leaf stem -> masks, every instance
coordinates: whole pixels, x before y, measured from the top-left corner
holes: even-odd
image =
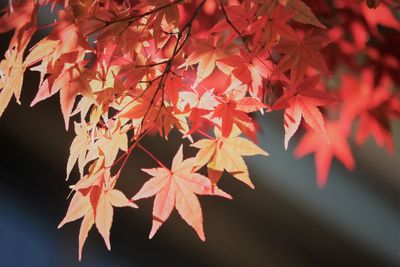
[[[153,155],[155,154],[153,154],[145,148],[139,143],[138,142],[138,147],[141,149],[147,154],[161,166],[161,167],[169,170],[169,168],[168,168],[160,161]]]
[[[197,131],[197,132],[206,137],[212,140],[215,140],[215,138],[199,129],[195,131]]]

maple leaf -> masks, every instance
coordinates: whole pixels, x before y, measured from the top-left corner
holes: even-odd
[[[241,132],[235,127],[231,134],[228,138],[223,137],[219,132],[215,132],[216,139],[202,139],[191,145],[192,146],[200,149],[196,156],[196,165],[201,166],[206,165],[212,175],[211,179],[213,184],[216,184],[219,180],[224,170],[225,170],[236,178],[249,186],[249,187],[254,189],[254,186],[250,179],[248,169],[243,159],[243,156],[248,156],[261,155],[268,156],[268,153],[263,150],[249,140],[239,136]]]
[[[209,115],[215,108],[215,106],[219,104],[214,94],[213,90],[204,90],[202,93],[201,90],[194,90],[192,91],[185,91],[179,93],[179,106],[181,110],[188,110],[190,113],[188,120],[192,122],[190,129],[185,135],[189,135],[198,130],[201,126],[206,125],[209,121]]]
[[[287,88],[283,96],[276,101],[272,107],[272,110],[285,109],[284,116],[285,138],[284,142],[286,150],[291,138],[297,130],[300,124],[302,118],[304,118],[305,122],[319,134],[320,134],[325,141],[329,143],[329,139],[326,133],[323,116],[317,107],[327,105],[335,102],[339,100],[334,94],[320,90],[315,89],[322,76],[319,75],[315,75],[308,78],[301,83]]]
[[[42,66],[39,70],[42,72],[42,76],[46,71],[47,65],[50,64],[50,67],[55,64],[57,60],[58,60],[66,54],[85,54],[86,50],[90,51],[90,48],[74,22],[74,19],[72,14],[63,10],[60,10],[58,15],[59,19],[53,31],[50,35],[39,42],[32,48],[25,61],[24,64],[27,67],[40,61],[42,61]],[[83,61],[83,56],[76,58],[76,63],[80,57],[79,61]]]
[[[18,104],[19,102],[20,93],[22,88],[23,80],[23,76],[25,69],[22,64],[22,55],[15,50],[12,50],[6,53],[6,58],[0,62],[0,117],[6,108],[12,97],[14,95]]]
[[[36,96],[32,102],[31,106],[35,105],[39,102],[48,98],[60,91],[60,104],[62,113],[64,118],[65,127],[68,131],[69,125],[69,120],[74,104],[76,96],[87,93],[90,94],[90,89],[87,77],[83,74],[82,67],[83,66],[70,62],[76,60],[76,54],[66,54],[62,61],[60,60],[55,64],[50,76],[42,83]]]
[[[194,42],[193,47],[194,45],[193,51],[188,57],[184,65],[191,65],[198,64],[197,69],[197,74],[196,83],[198,83],[205,78],[210,75],[216,66],[222,71],[224,71],[223,67],[218,65],[218,61],[217,60],[228,57],[229,55],[233,54],[235,47],[231,44],[226,44],[224,35],[220,34],[216,36],[211,35],[206,39],[199,39]]]
[[[319,187],[324,187],[326,184],[329,171],[333,157],[338,158],[344,165],[347,169],[351,170],[354,168],[355,164],[350,147],[347,141],[349,130],[343,123],[342,121],[328,121],[326,124],[326,130],[330,143],[328,143],[317,133],[315,131],[309,130],[305,134],[296,148],[294,153],[296,157],[302,157],[310,153],[315,153],[315,161],[317,173],[317,183]]]
[[[226,14],[229,19],[230,23],[234,25],[236,29],[241,35],[245,35],[251,31],[252,23],[256,20],[257,7],[256,5],[252,5],[251,1],[243,1],[243,5],[235,5],[224,7]],[[238,34],[226,20],[220,20],[209,32],[224,32],[229,30],[229,35],[228,39],[231,40],[235,38]]]
[[[139,97],[133,96],[134,97],[128,96],[124,97],[124,99],[120,112],[119,117],[132,119],[133,125],[142,125],[144,129],[155,128],[155,124],[160,110],[159,106],[161,105],[161,93],[157,84],[153,84],[146,89],[138,92]]]
[[[125,125],[124,127],[120,128],[120,122],[117,122],[113,128],[104,130],[104,132],[100,133],[101,137],[97,142],[96,140],[96,145],[100,152],[100,154],[104,156],[106,166],[111,166],[115,159],[119,151],[119,150],[124,151],[128,151],[128,143],[127,130],[129,127],[129,125]]]
[[[72,187],[75,191],[75,193],[70,203],[69,207],[65,216],[58,226],[59,229],[65,224],[84,217],[82,221],[79,236],[79,260],[81,260],[83,246],[90,230],[94,224],[103,238],[106,245],[109,250],[111,249],[110,240],[110,232],[113,216],[113,207],[128,207],[137,208],[137,205],[131,202],[121,191],[114,189],[115,181],[110,178],[110,173],[102,169],[98,170],[94,169],[91,173],[81,179],[76,185]]]
[[[155,126],[161,136],[165,137],[167,140],[169,134],[171,130],[175,128],[184,133],[187,133],[189,130],[186,120],[182,113],[171,107],[164,106],[158,113],[157,118],[156,116]]]
[[[235,55],[225,58],[218,60],[218,61],[223,63],[234,68],[232,74],[238,79],[250,88],[250,94],[256,97],[260,95],[259,88],[262,87],[262,79],[267,78],[271,75],[272,65],[270,61],[264,60],[259,56],[250,54],[246,51],[242,50],[240,55]]]
[[[2,33],[15,29],[13,36],[8,49],[5,54],[5,59],[0,62],[0,118],[9,103],[13,94],[18,104],[20,104],[20,96],[23,83],[23,79],[25,68],[22,63],[24,51],[36,30],[37,15],[35,2],[32,0],[20,2],[9,8],[8,12],[0,17],[0,33]]]
[[[254,139],[255,139],[255,129],[253,124],[253,120],[249,117],[247,113],[253,112],[262,109],[266,107],[258,98],[248,97],[245,96],[247,91],[247,86],[242,85],[225,93],[223,98],[220,102],[220,104],[216,106],[211,118],[220,118],[221,124],[220,123],[222,135],[223,136],[228,138],[232,130],[234,124],[238,126],[243,132]]]
[[[393,147],[392,132],[390,122],[391,119],[396,119],[400,118],[400,112],[399,99],[393,96],[391,92],[392,82],[389,77],[383,77],[380,83],[375,88],[373,85],[374,76],[371,70],[367,69],[362,72],[360,79],[347,75],[343,76],[341,92],[344,99],[346,100],[343,104],[343,108],[341,113],[341,117],[349,127],[354,120],[359,120],[359,125],[356,134],[356,142],[359,146],[364,143],[369,135],[373,136],[377,144],[381,146],[385,146],[389,152],[393,152]]]
[[[144,198],[148,198],[155,195],[155,199],[153,209],[153,215],[152,228],[150,232],[149,238],[153,237],[160,227],[168,218],[175,207],[180,215],[197,233],[200,239],[204,241],[205,237],[203,229],[203,218],[200,204],[196,195],[212,194],[230,198],[230,196],[221,190],[211,191],[211,183],[209,179],[201,174],[195,173],[196,168],[195,165],[196,161],[194,157],[183,160],[182,145],[173,159],[171,170],[165,167],[149,169],[141,169],[145,172],[154,177],[146,182],[136,195],[131,199],[135,201]]]
[[[398,30],[400,30],[400,22],[396,18],[391,11],[388,6],[375,4],[375,9],[371,9],[366,6],[368,5],[362,5],[361,7],[361,11],[365,18],[370,28],[372,33],[376,36],[381,37],[381,35],[378,29],[378,25],[381,25]]]
[[[175,1],[175,2],[167,0],[147,0],[145,1],[141,1],[142,3],[136,7],[139,8],[146,8],[151,7],[155,10],[159,9],[159,11],[152,14],[149,19],[149,23],[153,24],[153,27],[156,33],[155,36],[156,41],[158,38],[156,37],[158,33],[162,32],[162,22],[164,18],[166,20],[167,24],[177,26],[179,23],[179,15],[180,15],[177,3],[182,1]],[[166,8],[160,8],[164,6]]]
[[[84,168],[86,161],[87,150],[91,147],[92,140],[88,133],[86,124],[81,124],[75,123],[75,130],[76,136],[72,142],[70,148],[70,155],[68,159],[66,171],[67,176],[67,180],[73,167],[78,160],[78,167],[80,175],[83,176]]]
[[[174,127],[183,132],[187,132],[188,128],[186,122],[181,113],[178,109],[168,106],[164,102],[164,105],[161,104],[162,98],[162,91],[155,87],[146,89],[140,98],[134,97],[135,98],[127,97],[127,104],[123,105],[123,109],[119,115],[122,118],[127,118],[132,119],[132,124],[136,126],[137,129],[142,131],[149,130],[158,130],[159,134],[167,139],[170,132]]]
[[[8,32],[13,29],[21,29],[26,25],[32,22],[32,16],[34,15],[35,1],[33,0],[28,0],[24,1],[16,1],[3,16],[0,17],[0,33]]]
[[[290,78],[293,83],[297,83],[302,80],[306,72],[308,66],[309,66],[325,74],[329,72],[326,66],[323,58],[320,52],[321,49],[326,46],[329,40],[325,37],[314,35],[312,29],[305,34],[303,38],[299,38],[296,40],[290,40],[282,39],[276,48],[280,52],[284,54],[279,63],[276,67],[273,72],[274,75],[285,72],[290,69]]]
[[[252,30],[254,33],[254,43],[256,43],[260,50],[269,49],[276,44],[277,40],[281,37],[287,39],[297,40],[298,37],[292,27],[288,25],[288,21],[292,18],[295,13],[292,11],[285,8],[281,5],[279,5],[270,13],[272,14],[267,14],[253,24]]]
[[[116,79],[116,77],[120,71],[121,67],[117,65],[110,65],[104,60],[99,60],[99,64],[97,64],[96,68],[96,73],[92,80],[90,80],[90,86],[93,93],[99,93],[112,89],[118,90],[121,85],[118,84],[118,79]],[[98,103],[102,103],[105,101],[97,99]]]
[[[304,24],[310,24],[314,26],[316,26],[323,29],[327,29],[326,28],[316,17],[309,6],[306,5],[303,1],[299,0],[277,0],[283,3],[284,1],[284,5],[291,10],[295,11],[295,15],[293,18],[294,20]]]
[[[184,82],[182,78],[176,75],[170,75],[165,79],[164,93],[170,100],[173,106],[176,106],[179,100],[179,91],[187,88],[187,86]]]
[[[42,100],[43,100],[60,91],[60,102],[66,128],[68,131],[69,121],[69,117],[73,108],[75,98],[78,94],[88,90],[88,84],[84,74],[80,77],[84,63],[85,51],[90,49],[74,22],[73,14],[60,9],[59,14],[60,21],[56,24],[54,31],[46,38],[42,40],[33,47],[30,53],[25,60],[24,67],[28,67],[42,60],[41,64],[33,69],[41,72],[41,85],[37,95],[31,105],[31,106]],[[51,74],[44,82],[43,82],[45,74]]]
[[[207,123],[210,121],[204,117],[208,116],[210,113],[210,111],[208,110],[196,108],[191,108],[190,110],[190,114],[188,118],[189,122],[190,120],[191,122],[190,130],[184,135],[189,135],[200,129],[202,126],[207,125]]]
[[[186,107],[184,106],[188,106],[191,108],[197,108],[199,109],[211,111],[215,109],[215,106],[219,103],[217,99],[213,89],[202,90],[199,88],[194,89],[196,90],[179,92],[179,101],[180,99],[179,105],[181,110],[182,110]]]

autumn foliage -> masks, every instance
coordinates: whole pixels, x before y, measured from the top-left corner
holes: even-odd
[[[76,136],[71,145],[66,174],[67,178],[76,165],[81,177],[70,187],[73,195],[66,215],[59,226],[83,218],[79,234],[79,259],[90,228],[95,226],[110,250],[110,231],[115,206],[136,208],[142,198],[154,198],[151,238],[168,218],[174,208],[196,232],[201,240],[205,240],[199,195],[212,195],[231,199],[230,195],[217,187],[223,172],[254,189],[244,157],[269,154],[257,145],[257,119],[270,112],[282,112],[285,135],[282,139],[282,146],[287,149],[290,139],[298,132],[305,132],[294,153],[298,158],[314,152],[318,185],[325,186],[333,156],[342,162],[346,168],[353,169],[355,165],[349,141],[361,145],[372,135],[377,144],[393,152],[391,121],[400,118],[399,68],[400,62],[400,41],[399,2],[386,0],[362,1],[327,0],[323,1],[279,0],[199,0],[195,1],[181,0],[36,0],[14,1],[1,10],[0,33],[13,31],[13,36],[0,65],[0,116],[13,97],[19,103],[24,74],[27,70],[39,72],[40,80],[36,96],[31,102],[31,106],[58,94],[66,130],[73,126]],[[146,154],[154,160],[156,167],[143,170],[149,178],[136,195],[128,197],[114,185],[123,177],[122,171],[133,151]],[[198,149],[196,157],[185,158],[182,144],[170,164],[160,162],[156,152],[150,152],[140,142],[146,136],[155,134],[167,140],[171,131],[180,132],[185,145]],[[43,25],[38,17],[38,9],[50,8],[57,18],[51,25]],[[46,30],[50,33],[36,44],[30,42],[35,32]]]

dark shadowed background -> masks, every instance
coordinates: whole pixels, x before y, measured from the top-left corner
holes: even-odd
[[[235,197],[233,201],[212,197],[201,197],[207,241],[202,243],[195,233],[179,216],[175,211],[152,240],[147,239],[151,224],[152,198],[138,202],[140,209],[116,209],[111,235],[112,250],[108,253],[97,230],[91,230],[84,251],[83,261],[79,264],[77,258],[79,222],[70,223],[58,231],[56,227],[65,214],[69,202],[66,198],[69,192],[68,185],[75,183],[78,177],[75,169],[70,181],[65,182],[65,169],[70,145],[75,133],[65,131],[57,95],[32,108],[28,107],[35,94],[39,78],[37,73],[27,72],[21,97],[22,106],[18,106],[13,99],[0,121],[0,266],[122,266],[336,266],[400,266],[400,122],[394,124],[396,152],[391,157],[383,150],[376,147],[372,140],[362,147],[355,150],[357,169],[350,174],[335,160],[326,189],[320,189],[316,186],[313,160],[312,156],[299,160],[293,159],[291,149],[284,151],[282,114],[269,114],[261,119],[260,146],[269,152],[272,156],[248,158],[250,173],[256,189],[252,190],[228,176],[223,178],[221,187]],[[138,168],[155,166],[154,162],[142,153],[134,153],[117,186],[131,198],[149,177]],[[181,137],[173,134],[168,142],[156,137],[144,141],[144,145],[169,166]],[[0,35],[0,51],[2,56],[11,35]],[[8,1],[0,1],[1,7]]]

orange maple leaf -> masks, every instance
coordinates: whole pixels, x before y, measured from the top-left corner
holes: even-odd
[[[195,165],[197,159],[193,158],[183,159],[182,145],[173,159],[171,170],[163,166],[161,168],[141,169],[145,172],[153,176],[150,180],[146,182],[136,195],[131,199],[135,201],[144,198],[148,198],[155,195],[155,199],[153,209],[153,220],[152,227],[149,238],[153,237],[159,228],[168,218],[175,206],[180,215],[197,233],[200,239],[204,242],[205,238],[203,227],[203,219],[201,207],[196,194],[201,195],[217,195],[230,198],[230,196],[218,188],[212,191],[210,179],[194,171],[197,169]]]
[[[191,65],[198,64],[197,70],[197,74],[196,85],[202,80],[210,75],[216,66],[222,71],[224,71],[223,67],[219,67],[217,60],[228,57],[229,55],[233,54],[234,50],[234,46],[231,44],[226,44],[225,40],[224,35],[220,34],[215,37],[211,35],[208,39],[199,39],[194,42],[193,46],[193,52],[189,55],[185,64],[183,65]]]
[[[13,94],[19,104],[19,99],[23,82],[23,76],[25,69],[22,64],[22,55],[15,50],[11,50],[6,53],[6,58],[0,62],[0,116],[1,116],[11,99]]]
[[[0,61],[0,117],[11,100],[13,94],[18,104],[20,104],[20,97],[25,69],[22,63],[24,51],[36,30],[37,16],[37,4],[32,0],[27,1],[21,1],[13,4],[4,15],[0,17],[0,34],[15,29],[14,34],[10,43],[9,49],[5,52],[5,59]]]
[[[79,236],[79,260],[81,260],[83,246],[90,230],[94,224],[103,238],[106,245],[109,250],[111,249],[110,239],[110,232],[113,216],[113,207],[130,207],[137,208],[137,205],[131,202],[121,191],[114,189],[116,179],[110,176],[109,170],[99,169],[98,171],[94,170],[79,181],[76,185],[71,187],[75,192],[65,216],[58,226],[59,229],[65,224],[84,217],[81,226]]]

